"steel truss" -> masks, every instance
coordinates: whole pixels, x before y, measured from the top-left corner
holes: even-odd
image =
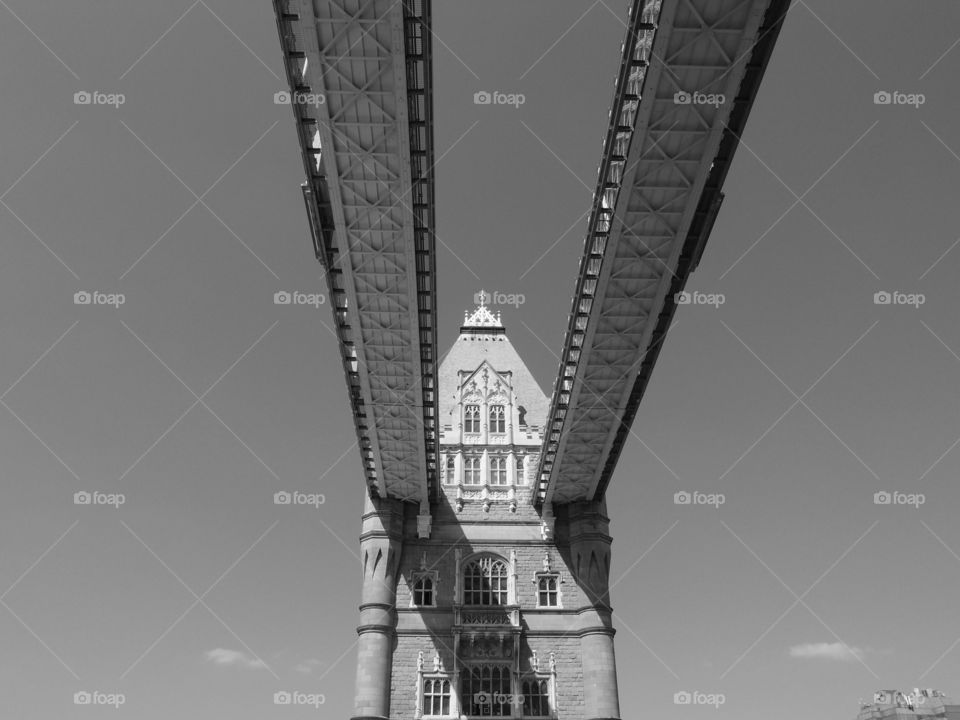
[[[424,503],[436,481],[437,459],[435,261],[430,0],[273,0],[307,180],[302,187],[315,251],[325,270],[366,480],[377,495]]]
[[[533,498],[536,505],[603,498],[675,311],[676,299],[699,260],[722,200],[721,188],[789,4],[789,0],[633,0],[588,229],[538,470],[538,489]]]

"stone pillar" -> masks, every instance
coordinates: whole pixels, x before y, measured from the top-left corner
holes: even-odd
[[[609,577],[611,537],[608,532],[609,524],[603,501],[574,503],[569,506],[569,532],[571,557],[576,581],[587,597],[588,604],[580,609],[578,628],[580,637],[584,687],[584,720],[619,720],[620,714],[614,645],[614,629],[612,623],[612,609],[609,602]]]
[[[363,577],[358,646],[354,720],[387,720],[390,716],[390,700],[393,650],[395,641],[396,615],[396,585],[402,542],[403,506],[398,501],[390,499],[373,499],[367,492],[362,523],[361,554]]]

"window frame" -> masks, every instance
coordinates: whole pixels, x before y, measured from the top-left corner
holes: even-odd
[[[534,579],[536,586],[536,607],[544,609],[553,609],[562,608],[562,593],[561,589],[562,581],[561,573],[554,571],[542,571],[536,573]],[[541,601],[541,592],[550,593],[555,593],[556,597],[556,605],[544,604]],[[555,590],[541,591],[541,583],[545,580],[552,580],[555,582]]]
[[[422,570],[413,572],[410,587],[410,608],[433,608],[437,607],[437,598],[439,577],[437,570]],[[431,584],[431,590],[430,590],[432,602],[429,604],[417,603],[417,584],[424,580],[429,580]]]
[[[465,454],[463,461],[463,476],[462,485],[479,486],[483,485],[482,468],[482,457],[478,454]],[[475,481],[470,480],[471,477],[475,477]]]
[[[453,676],[447,673],[428,672],[421,672],[418,691],[419,695],[419,711],[417,717],[422,718],[454,718],[459,717],[458,690],[455,686],[455,681]],[[448,714],[432,714],[426,712],[428,695],[426,689],[426,682],[439,682],[447,682]],[[432,693],[428,696],[432,698],[439,697],[441,709],[443,694]]]
[[[508,470],[508,457],[504,455],[491,455],[488,456],[488,471],[487,484],[491,486],[501,487],[505,487],[509,485]],[[502,483],[499,479],[502,478]]]
[[[461,605],[468,607],[505,607],[510,606],[512,601],[510,584],[511,565],[506,559],[494,554],[483,554],[472,557],[465,562],[459,572]],[[474,582],[468,582],[468,572],[475,566],[484,572],[479,577],[479,587],[475,587]],[[504,574],[494,577],[492,569],[498,565],[502,566]],[[490,560],[490,567],[488,571],[484,569],[482,563],[486,560]],[[468,595],[472,601],[479,596],[480,602],[468,602]],[[504,602],[493,602],[495,598],[502,598]],[[477,576],[471,574],[471,580],[475,580]],[[485,596],[489,598],[489,602],[483,602]],[[496,586],[493,579],[497,580]]]
[[[492,434],[504,434],[506,431],[506,406],[500,403],[488,405],[488,432]]]
[[[521,707],[520,717],[527,718],[550,718],[555,717],[554,686],[553,675],[549,673],[537,672],[526,673],[521,675],[519,681],[519,686],[520,694],[524,697],[524,702]],[[546,693],[538,692],[537,697],[541,698],[541,703],[545,703],[546,707],[540,709],[545,711],[538,714],[531,714],[527,713],[527,685],[532,682],[537,682],[539,690],[539,683],[546,683]]]
[[[491,712],[487,714],[470,712],[473,708],[472,696],[479,693],[500,694],[516,697],[514,691],[516,684],[516,675],[511,664],[502,662],[481,662],[467,664],[460,668],[460,686],[458,690],[461,717],[472,718],[517,718],[522,717],[522,705],[519,711],[515,711],[515,705],[501,703],[491,704]],[[499,671],[499,688],[495,686],[493,674],[494,669]],[[474,686],[474,673],[478,673],[480,685],[479,689]],[[489,689],[483,686],[487,680],[490,684]],[[498,713],[492,712],[495,706],[500,709]],[[504,678],[506,682],[506,690],[504,691]],[[485,672],[489,673],[488,677],[484,676]]]
[[[478,435],[481,431],[481,408],[480,404],[474,403],[464,404],[463,419],[464,434]]]

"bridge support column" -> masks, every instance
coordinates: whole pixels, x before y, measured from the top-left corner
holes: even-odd
[[[614,645],[614,629],[612,623],[612,609],[609,602],[609,579],[611,538],[608,532],[609,522],[603,501],[573,503],[569,508],[570,548],[578,585],[584,590],[590,604],[580,609],[579,628],[584,687],[584,720],[619,720],[620,714]]]
[[[361,538],[361,553],[363,576],[358,648],[354,720],[388,720],[390,716],[390,701],[393,653],[396,631],[396,578],[402,546],[403,507],[399,501],[374,499],[367,493],[364,510]]]

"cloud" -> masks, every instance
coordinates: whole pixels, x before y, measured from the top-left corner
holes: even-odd
[[[790,657],[805,659],[820,659],[849,662],[863,659],[864,651],[859,648],[845,645],[839,642],[833,643],[807,643],[791,646],[789,652]]]
[[[217,648],[206,652],[206,659],[217,665],[244,667],[254,669],[266,669],[267,665],[261,660],[240,651],[231,650],[222,648]]]
[[[319,659],[314,658],[308,658],[294,667],[294,670],[303,674],[310,674],[317,666],[321,664]]]

